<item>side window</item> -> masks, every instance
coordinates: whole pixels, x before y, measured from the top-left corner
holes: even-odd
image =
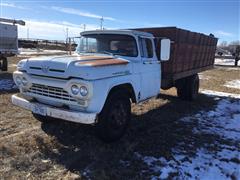
[[[150,39],[146,38],[141,38],[140,36],[139,40],[141,53],[141,57],[150,58],[154,57],[153,56],[153,52],[152,41]]]
[[[148,58],[152,58],[153,56],[153,52],[152,41],[149,39],[145,39],[147,52],[147,56]]]

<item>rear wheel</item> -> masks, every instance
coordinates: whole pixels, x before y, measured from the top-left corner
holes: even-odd
[[[184,100],[190,100],[188,101],[195,100],[197,98],[199,91],[199,78],[198,74],[195,74],[195,75],[187,77],[183,79],[178,80],[176,84],[177,91],[178,97],[179,97]]]
[[[98,121],[96,125],[96,133],[98,137],[102,140],[106,142],[112,142],[117,140],[121,138],[124,134],[128,126],[131,116],[131,109],[130,100],[127,92],[123,91],[116,91],[112,93],[111,93],[107,99],[102,111],[101,112],[98,117]]]

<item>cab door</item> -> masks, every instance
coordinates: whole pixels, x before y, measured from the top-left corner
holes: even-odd
[[[155,53],[155,47],[153,39],[148,37],[139,37],[139,45],[141,57],[141,72],[141,86],[140,99],[143,100],[157,95],[160,91],[160,85],[161,81],[160,76],[161,78],[160,72],[161,74],[160,67],[160,62],[159,62]]]

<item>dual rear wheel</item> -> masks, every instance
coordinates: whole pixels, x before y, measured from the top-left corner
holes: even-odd
[[[196,99],[198,95],[199,91],[199,78],[198,74],[194,74],[196,75],[190,76],[179,80],[178,79],[176,83],[177,93],[178,97],[182,99],[182,100],[186,100],[191,101]]]

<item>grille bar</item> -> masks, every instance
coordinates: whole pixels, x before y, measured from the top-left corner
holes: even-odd
[[[67,96],[69,94],[66,92],[64,92],[60,90],[49,89],[45,89],[37,87],[32,87],[31,90],[36,91],[38,91],[50,93],[63,95]]]
[[[76,102],[76,100],[71,97],[68,93],[68,92],[61,88],[51,86],[47,86],[38,84],[33,84],[31,88],[30,87],[28,91],[27,92],[29,93],[43,96],[48,97],[64,100],[74,102]]]
[[[54,72],[64,73],[65,71],[66,70],[59,69],[55,69],[51,68],[50,70],[49,68],[49,71]],[[37,67],[31,66],[30,69],[38,70],[42,70],[42,67]]]

